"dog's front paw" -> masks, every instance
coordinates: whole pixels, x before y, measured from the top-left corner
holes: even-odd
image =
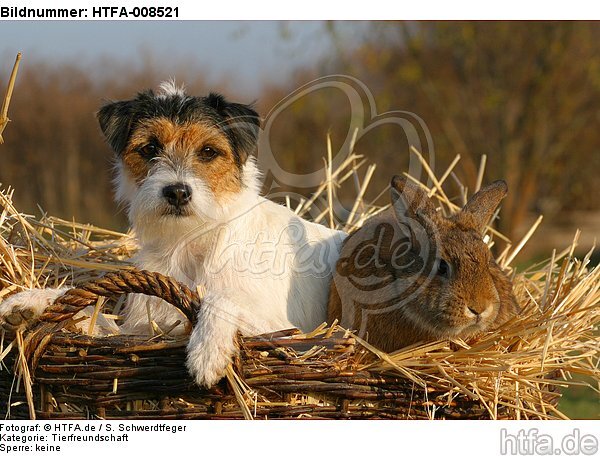
[[[219,380],[225,376],[227,368],[237,351],[237,347],[233,339],[228,343],[221,341],[222,343],[216,344],[212,341],[203,341],[193,332],[187,347],[187,358],[186,365],[190,374],[197,384],[204,387],[209,388],[215,385]]]
[[[244,320],[241,316],[242,307],[236,303],[242,302],[243,296],[223,290],[217,292],[207,291],[198,312],[197,324],[192,331],[187,348],[187,360],[186,364],[189,372],[199,386],[212,387],[225,375],[227,367],[238,350],[236,335]]]
[[[11,331],[26,327],[37,321],[44,311],[55,299],[66,291],[66,287],[57,289],[32,289],[17,293],[0,302],[0,326],[5,329]]]

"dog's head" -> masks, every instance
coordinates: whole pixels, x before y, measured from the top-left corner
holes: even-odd
[[[248,158],[256,147],[260,120],[257,114],[250,106],[228,102],[223,96],[212,93],[205,97],[190,96],[171,82],[161,84],[157,94],[150,90],[139,93],[134,99],[107,103],[97,114],[101,129],[117,157],[116,199],[127,205],[130,222],[138,229],[154,224],[171,228],[178,224],[184,225],[218,218],[219,209],[223,209],[249,186],[256,186],[246,171]]]

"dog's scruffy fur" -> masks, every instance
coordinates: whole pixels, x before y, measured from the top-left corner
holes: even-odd
[[[259,177],[253,156],[259,131],[259,116],[250,106],[229,102],[216,93],[203,97],[190,96],[172,83],[163,83],[157,93],[146,90],[130,100],[107,103],[98,113],[99,126],[116,155],[116,197],[125,207],[140,248],[134,259],[136,266],[171,276],[194,288],[201,286],[206,292],[188,347],[187,367],[198,383],[209,387],[221,378],[236,349],[235,336],[238,330],[245,334],[258,334],[294,327],[308,332],[326,320],[329,283],[344,235],[340,232],[304,220],[286,208],[259,196]],[[185,320],[176,309],[161,300],[133,294],[125,307],[122,326],[98,325],[100,334],[116,332],[150,334],[150,317],[162,330],[175,327],[173,332],[190,330],[177,322]],[[41,314],[48,303],[62,293],[64,289],[24,291],[0,303],[0,324],[17,326]]]

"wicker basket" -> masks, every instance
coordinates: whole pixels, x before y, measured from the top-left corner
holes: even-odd
[[[464,394],[448,395],[448,391],[429,386],[424,388],[394,370],[369,369],[369,360],[375,356],[356,341],[353,335],[339,327],[326,328],[311,334],[302,334],[294,329],[253,337],[240,337],[240,356],[234,361],[233,377],[239,379],[239,385],[225,379],[209,390],[199,388],[187,374],[185,366],[186,338],[124,336],[92,337],[70,332],[66,329],[71,317],[84,307],[95,304],[100,296],[113,299],[125,293],[134,292],[160,297],[180,309],[192,323],[200,301],[198,296],[180,283],[159,274],[142,271],[125,271],[111,274],[69,291],[55,302],[42,317],[42,323],[27,333],[18,350],[13,350],[3,363],[10,369],[0,372],[0,408],[8,410],[8,418],[66,419],[71,418],[137,418],[141,419],[238,418],[431,418],[433,408],[436,418],[461,418],[480,419],[491,417],[483,404]],[[17,391],[14,371],[25,377],[31,371],[30,391],[26,381]],[[500,405],[498,417],[502,418],[505,409]]]

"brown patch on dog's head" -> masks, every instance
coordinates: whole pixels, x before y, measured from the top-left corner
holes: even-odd
[[[237,166],[234,152],[225,134],[218,128],[207,123],[187,122],[183,124],[178,124],[169,119],[163,117],[142,121],[132,133],[129,141],[122,153],[122,159],[126,169],[139,185],[155,165],[166,159],[175,166],[185,166],[188,170],[192,170],[196,177],[202,179],[216,196],[239,192],[241,188],[241,169]]]

